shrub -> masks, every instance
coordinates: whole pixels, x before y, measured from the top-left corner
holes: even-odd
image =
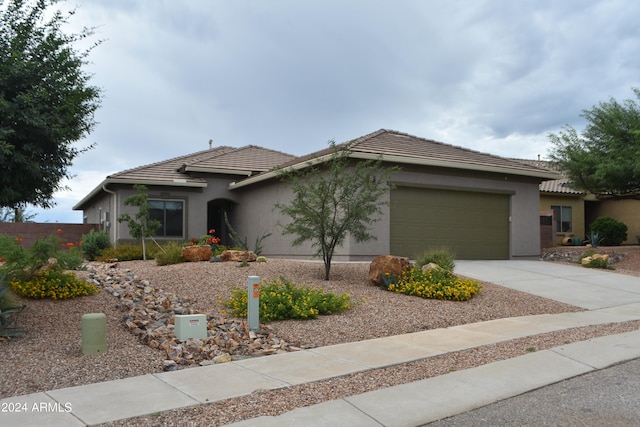
[[[607,216],[603,216],[598,218],[591,224],[590,228],[592,233],[597,233],[600,238],[600,244],[611,246],[617,246],[627,239],[627,226],[623,223]]]
[[[17,315],[22,311],[25,306],[23,305],[18,306],[14,295],[11,291],[10,285],[6,279],[6,274],[3,274],[0,278],[0,337],[5,337],[16,336],[24,334],[26,331],[18,329],[15,327]]]
[[[464,301],[468,300],[481,291],[482,287],[479,283],[473,280],[460,278],[456,277],[451,271],[445,270],[435,270],[423,271],[419,268],[410,268],[405,271],[400,279],[395,283],[390,284],[387,290],[408,295],[418,296],[424,298],[445,300]]]
[[[22,239],[18,238],[12,238],[5,235],[0,235],[0,257],[3,261],[2,269],[4,273],[10,278],[17,274],[24,275],[23,271],[27,269],[28,262],[25,251],[21,244]]]
[[[71,270],[77,270],[82,268],[84,261],[82,246],[69,246],[69,249],[59,251],[54,256],[58,261],[59,266],[64,269]]]
[[[587,264],[583,264],[584,267],[589,268],[593,268],[608,269],[612,270],[615,269],[611,266],[610,266],[607,260],[602,258],[592,258]]]
[[[116,247],[110,247],[103,250],[98,258],[99,261],[106,261],[112,259],[116,259],[120,261],[141,260],[143,259],[143,249],[141,245],[121,244]]]
[[[614,267],[610,266],[607,260],[601,257],[596,257],[597,253],[594,249],[590,249],[582,254],[579,259],[578,263],[580,263],[583,267],[590,268],[598,268],[605,269],[614,270]],[[588,257],[592,259],[587,263],[583,265],[583,259]]]
[[[43,265],[47,264],[50,258],[55,258],[57,261],[56,269],[78,269],[84,261],[79,246],[71,243],[64,243],[63,239],[51,234],[35,241],[31,248],[27,249],[22,247],[22,239],[18,238],[10,238],[7,236],[0,236],[0,257],[4,259],[5,263],[0,269],[7,274],[10,279],[17,278],[22,280],[26,280]]]
[[[215,229],[210,229],[207,235],[202,236],[196,240],[197,244],[202,245],[208,245],[211,247],[212,253],[216,254],[217,248],[220,242],[220,238],[214,236]]]
[[[260,320],[266,322],[276,320],[299,319],[306,319],[315,318],[319,315],[325,315],[344,311],[351,307],[351,300],[349,294],[345,293],[339,296],[331,293],[326,293],[321,289],[304,286],[297,286],[289,280],[280,275],[280,278],[260,285]],[[223,303],[236,317],[247,317],[247,303],[248,297],[246,288],[235,287],[231,289],[232,297]]]
[[[454,261],[455,255],[451,253],[448,249],[438,249],[425,252],[422,256],[416,258],[416,267],[419,268],[430,263],[434,263],[444,269],[448,271],[453,271],[455,266],[455,262]]]
[[[11,286],[15,293],[24,297],[36,299],[46,298],[57,299],[66,299],[95,294],[98,290],[96,286],[86,281],[79,279],[72,273],[67,273],[56,270],[46,270],[38,273],[31,278],[23,281],[14,278],[11,282]]]
[[[228,249],[228,247],[227,246],[218,244],[218,246],[217,244],[214,250],[212,247],[212,255],[214,256],[218,256]]]
[[[11,288],[7,279],[6,281],[6,273],[0,276],[0,310],[8,307],[17,306],[16,296],[11,292]]]
[[[91,261],[95,260],[101,253],[106,248],[110,247],[110,242],[109,237],[107,233],[103,231],[99,231],[91,230],[89,233],[82,236],[82,249],[87,259]]]
[[[162,246],[160,250],[156,253],[155,258],[157,265],[160,266],[185,262],[185,260],[182,255],[182,249],[183,245],[177,242],[168,242]]]

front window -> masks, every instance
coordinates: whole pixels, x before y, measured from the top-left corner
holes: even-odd
[[[572,232],[572,208],[569,206],[551,206],[553,211],[556,222],[556,232]]]
[[[160,222],[161,226],[156,232],[155,236],[160,237],[173,237],[184,238],[184,201],[178,200],[165,200],[149,199],[148,203],[150,216],[151,220],[156,220]]]

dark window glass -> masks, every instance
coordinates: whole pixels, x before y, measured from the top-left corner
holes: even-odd
[[[156,232],[155,236],[162,237],[176,237],[183,238],[184,208],[184,201],[149,200],[148,204],[149,208],[150,218],[161,222],[161,226]]]
[[[556,223],[556,232],[572,232],[572,208],[569,206],[550,206],[554,212],[554,216]]]

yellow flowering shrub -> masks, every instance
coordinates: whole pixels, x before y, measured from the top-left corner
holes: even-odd
[[[289,280],[280,275],[280,278],[266,283],[262,283],[260,287],[259,300],[260,321],[266,322],[275,320],[298,319],[306,319],[315,318],[319,315],[325,315],[345,311],[351,307],[351,300],[349,294],[345,293],[339,296],[331,293],[326,293],[320,288],[315,288],[304,286],[297,286]],[[246,288],[235,287],[231,289],[232,297],[222,303],[237,317],[247,317],[248,296]]]
[[[98,288],[93,284],[78,278],[72,273],[67,273],[55,270],[49,270],[41,272],[27,280],[12,279],[11,286],[15,293],[24,297],[36,299],[49,298],[56,300],[59,299],[66,299],[94,294],[98,292]]]
[[[446,270],[437,270],[423,271],[417,268],[409,268],[403,274],[395,283],[389,283],[387,289],[393,292],[416,296],[424,298],[459,301],[465,301],[470,299],[482,290],[481,284],[473,280],[460,278],[456,276],[451,272]]]

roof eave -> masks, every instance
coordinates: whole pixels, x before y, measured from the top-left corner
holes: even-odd
[[[294,164],[281,169],[276,168],[276,169],[250,177],[239,182],[232,182],[228,187],[229,190],[233,190],[251,185],[263,181],[277,177],[282,171],[293,170],[293,171],[316,165],[324,162],[331,158],[333,153],[314,158],[307,161]]]
[[[214,168],[205,167],[189,166],[188,165],[184,167],[184,171],[189,172],[194,172],[214,174],[238,175],[245,176],[250,176],[256,171],[236,169]]]
[[[450,168],[463,169],[506,174],[540,178],[544,180],[560,179],[562,175],[549,171],[543,171],[521,170],[514,168],[478,164],[472,163],[412,157],[391,155],[382,155],[373,153],[357,152],[352,152],[350,157],[355,158],[369,160],[381,159],[384,161],[403,164],[412,164],[426,166],[432,166]]]
[[[193,188],[203,188],[207,187],[207,182],[199,182],[189,181],[185,179],[162,180],[142,179],[120,178],[107,177],[86,196],[80,201],[72,207],[72,210],[82,210],[82,207],[90,200],[103,191],[105,186],[111,184],[138,185],[161,186],[188,187]]]
[[[522,176],[538,178],[544,180],[551,180],[560,179],[562,176],[554,172],[541,170],[540,171],[524,170],[513,168],[450,161],[402,156],[390,155],[352,151],[349,157],[354,159],[371,160],[381,159],[384,161],[403,164],[412,164],[417,165],[472,170]],[[251,177],[241,181],[229,184],[228,189],[232,190],[240,188],[275,177],[279,172],[274,170]],[[322,163],[331,158],[332,153],[312,159],[308,161],[290,166],[284,169],[297,170],[317,164]]]

